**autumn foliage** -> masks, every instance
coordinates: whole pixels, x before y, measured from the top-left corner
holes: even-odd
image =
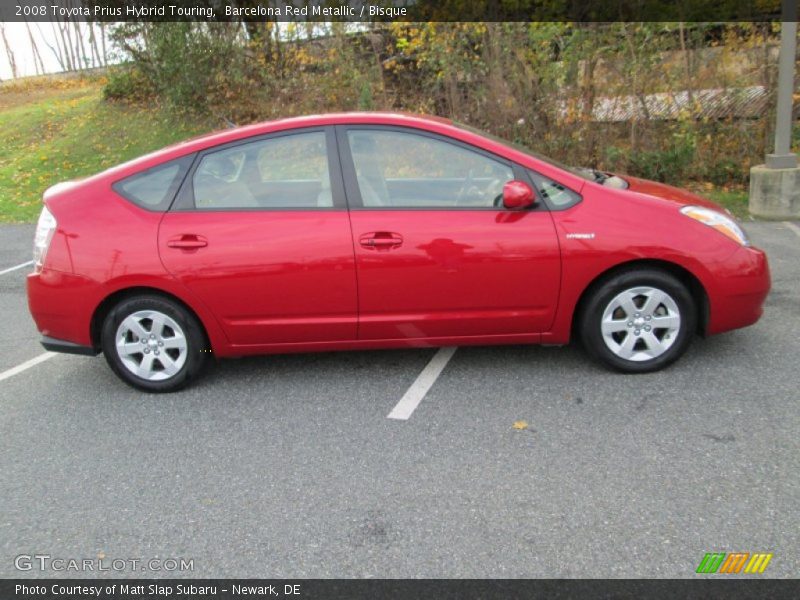
[[[675,183],[696,180],[720,185],[745,183],[750,165],[761,160],[770,140],[770,116],[776,76],[778,24],[593,23],[402,23],[349,26],[345,24],[127,23],[112,34],[130,63],[110,74],[106,97],[139,101],[149,97],[217,124],[238,124],[286,116],[344,110],[402,110],[447,116],[531,147],[564,162],[620,171]],[[735,96],[743,89],[766,95],[765,108],[755,113]],[[700,99],[702,90],[720,90],[730,104],[711,111]],[[598,114],[597,106],[617,102],[632,107],[627,118]],[[679,96],[685,100],[667,117],[650,109],[654,98],[677,102]]]

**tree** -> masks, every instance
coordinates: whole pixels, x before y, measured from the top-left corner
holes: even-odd
[[[15,56],[7,38],[5,29],[4,24],[0,21],[0,38],[1,36],[5,48],[8,61],[12,74],[12,78],[16,78],[18,75],[18,73]]]

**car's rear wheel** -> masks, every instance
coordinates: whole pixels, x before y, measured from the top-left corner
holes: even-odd
[[[590,293],[581,315],[580,326],[581,337],[588,352],[604,364],[616,370],[632,373],[642,373],[658,370],[674,362],[687,350],[696,330],[697,309],[691,294],[685,285],[671,274],[656,269],[639,269],[619,273],[606,280]]]
[[[123,300],[112,309],[105,318],[102,330],[102,345],[106,359],[114,372],[124,381],[135,388],[149,392],[171,392],[182,388],[200,372],[209,354],[204,333],[196,318],[181,305],[167,298],[153,295],[142,295]]]

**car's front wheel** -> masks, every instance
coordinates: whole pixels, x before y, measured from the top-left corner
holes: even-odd
[[[105,357],[113,371],[124,381],[135,388],[149,392],[171,392],[182,388],[200,372],[209,354],[203,331],[196,318],[180,304],[164,297],[153,295],[142,295],[123,300],[112,309],[105,318],[102,330],[102,344]]]
[[[642,373],[658,370],[674,362],[686,351],[696,331],[697,311],[692,295],[681,281],[669,273],[653,269],[639,269],[620,273],[609,278],[592,291],[581,314],[580,331],[586,350],[604,364],[616,370],[632,373]]]

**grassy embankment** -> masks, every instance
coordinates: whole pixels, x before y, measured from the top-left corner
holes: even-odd
[[[107,102],[102,99],[102,80],[62,80],[51,79],[7,84],[0,87],[0,222],[34,222],[41,208],[41,194],[47,187],[60,181],[87,176],[119,163],[201,132],[203,128],[173,117],[158,109]]]
[[[104,101],[102,97],[103,79],[84,80],[78,79],[40,78],[0,86],[0,222],[34,222],[40,210],[42,192],[51,185],[60,181],[91,175],[113,165],[209,129],[208,125],[182,120],[157,107],[144,107]],[[700,193],[724,205],[740,217],[747,217],[747,191],[742,189],[724,190],[701,187]]]

